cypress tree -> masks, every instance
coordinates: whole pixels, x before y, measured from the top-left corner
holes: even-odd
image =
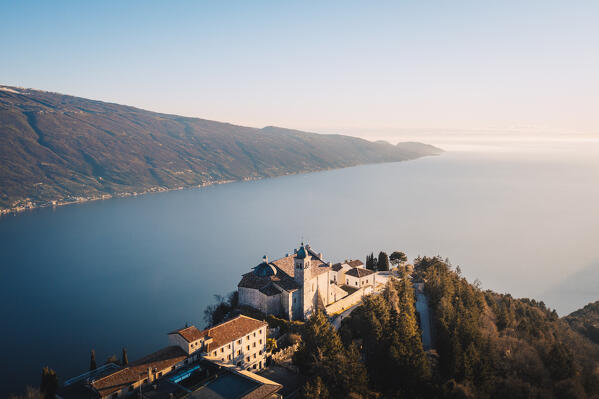
[[[388,271],[389,269],[389,258],[387,254],[385,252],[381,251],[379,254],[377,266],[377,270],[380,271]]]
[[[122,351],[122,360],[121,362],[122,366],[127,366],[128,364],[128,359],[126,347],[125,349],[123,346]]]
[[[41,380],[40,387],[40,396],[45,399],[54,399],[58,388],[58,383],[57,376],[54,370],[48,367],[44,367],[42,370]]]
[[[97,367],[96,359],[95,350],[92,349],[91,351],[90,364],[90,371],[92,371],[96,369]]]

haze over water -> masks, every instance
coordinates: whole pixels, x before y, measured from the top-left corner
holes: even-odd
[[[363,259],[368,252],[405,250],[409,257],[440,254],[460,266],[469,279],[479,278],[484,288],[543,300],[562,315],[599,298],[599,142],[591,138],[571,140],[494,140],[432,142],[451,150],[443,155],[408,162],[362,166],[352,168],[83,204],[38,211],[0,218],[0,313],[4,327],[0,333],[4,358],[0,366],[0,394],[21,390],[26,383],[37,384],[41,367],[49,364],[64,379],[85,371],[89,365],[89,350],[95,348],[100,362],[126,345],[131,360],[166,345],[166,333],[189,322],[203,327],[202,312],[214,295],[234,291],[241,275],[257,264],[265,254],[274,259],[292,251],[303,238],[333,262],[351,258]]]

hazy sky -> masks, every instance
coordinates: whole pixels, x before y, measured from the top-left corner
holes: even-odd
[[[326,131],[369,132],[400,128],[489,129],[536,129],[542,131],[599,133],[599,1],[551,0],[453,1],[334,2],[238,1],[112,1],[4,1],[0,3],[0,84],[30,87],[127,104],[154,110],[260,127],[271,125]]]

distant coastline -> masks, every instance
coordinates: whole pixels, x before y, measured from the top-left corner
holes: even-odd
[[[0,208],[0,216],[23,213],[23,212],[46,208],[64,206],[111,199],[116,198],[125,198],[141,196],[148,194],[161,193],[184,190],[188,190],[218,185],[242,182],[255,181],[287,176],[315,173],[361,166],[378,164],[376,163],[370,163],[366,164],[355,165],[344,167],[323,169],[284,174],[275,176],[224,180],[213,181],[191,186],[182,186],[174,188],[155,186],[142,191],[111,193],[86,197],[80,196],[74,197],[70,197],[47,201],[37,201],[27,198],[18,202],[18,204],[9,208]],[[432,154],[430,155],[425,155],[419,158],[411,159],[409,161],[416,160],[428,156],[437,156],[442,154]],[[399,163],[405,161],[395,161]]]

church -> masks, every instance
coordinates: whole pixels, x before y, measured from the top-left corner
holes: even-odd
[[[298,249],[282,258],[269,262],[268,257],[264,257],[261,263],[254,267],[252,271],[243,275],[238,285],[239,304],[249,306],[261,311],[266,314],[272,314],[290,320],[303,320],[307,318],[317,309],[325,310],[328,306],[347,296],[348,292],[337,284],[337,272],[330,263],[326,263],[323,259],[323,254],[315,251],[307,244],[302,243]],[[357,266],[363,268],[362,261],[351,261]],[[375,280],[371,275],[372,285]]]

